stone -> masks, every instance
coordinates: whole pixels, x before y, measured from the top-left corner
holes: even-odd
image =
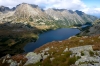
[[[69,39],[73,38],[71,37],[67,38]]]
[[[100,57],[100,51],[97,51],[97,52]]]
[[[6,62],[9,63],[14,62],[12,61],[14,60],[10,59]]]
[[[5,63],[5,59],[6,61],[5,57],[2,62],[3,63]]]
[[[93,51],[92,46],[93,45],[85,45],[87,46],[82,46],[71,48],[68,50],[71,51],[73,53],[77,53],[85,50],[88,51]]]
[[[88,38],[88,36],[81,36],[84,38]]]
[[[16,61],[12,61],[14,62],[11,62],[10,66],[18,66],[18,65]]]
[[[47,55],[43,55],[43,60],[47,58],[49,56]]]
[[[51,60],[49,61],[52,61],[56,58],[53,57],[49,59]]]
[[[82,65],[77,65],[80,66],[87,66],[87,64],[80,64]]]
[[[48,54],[48,52],[45,53]]]
[[[48,48],[45,48],[44,52],[45,50],[45,52],[49,50],[49,46]]]
[[[61,42],[63,41],[58,41]]]
[[[84,55],[86,56],[90,56],[89,51],[83,51]]]
[[[33,52],[29,52],[26,56],[27,60],[28,59],[25,64],[26,65],[30,64],[30,63],[34,64],[38,62],[40,62],[41,58],[42,60],[41,54],[37,54]]]
[[[43,52],[39,54],[43,55],[42,56],[46,53],[44,52]]]
[[[76,60],[75,65],[79,65],[79,61],[77,61]]]
[[[50,56],[50,54],[47,55]]]
[[[67,48],[62,52],[67,52],[68,50],[68,48]]]
[[[20,60],[20,63],[19,61],[18,66],[20,66],[21,63],[22,65],[22,60]]]
[[[19,63],[22,64],[22,60],[21,59]]]
[[[12,55],[8,54],[7,53],[6,58],[11,58],[11,56]]]
[[[18,63],[18,66],[20,66],[20,63]]]
[[[81,53],[79,52],[77,52],[76,56],[81,56]]]
[[[53,48],[53,47],[54,46],[50,47]]]
[[[100,39],[100,36],[97,38]]]
[[[100,62],[97,58],[93,57],[85,56],[81,56],[81,58],[76,61],[75,64],[78,65],[79,65],[80,62],[85,63],[83,62],[88,62],[88,63],[92,62],[96,62],[99,63]]]
[[[94,42],[94,40],[90,40],[93,42]]]

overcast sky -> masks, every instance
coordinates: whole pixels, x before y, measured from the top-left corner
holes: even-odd
[[[64,8],[65,9],[76,10],[80,10],[88,14],[100,15],[100,4],[99,6],[100,0],[0,0],[0,5],[7,6],[11,8],[14,7],[19,4],[25,2],[23,3],[35,4],[40,6],[44,8],[45,9],[52,8],[56,8],[60,9]]]

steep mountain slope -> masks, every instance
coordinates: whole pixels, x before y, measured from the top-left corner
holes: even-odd
[[[79,35],[89,35],[87,36],[99,35],[100,33],[100,19],[97,20],[93,22],[93,26],[92,26],[85,30],[80,33]]]
[[[1,11],[1,18],[0,22],[2,23],[6,23],[7,22],[15,24],[20,23],[22,23],[29,26],[34,27],[34,26],[38,28],[44,27],[43,28],[43,29],[47,29],[54,24],[50,25],[52,21],[53,21],[51,17],[45,13],[36,5],[29,4],[25,3],[23,3],[18,5],[14,8],[11,9],[13,10],[14,9],[16,10],[5,13],[2,13]],[[6,17],[6,14],[10,14],[8,15]],[[3,14],[4,17],[2,17]]]
[[[26,3],[23,3],[17,7],[15,11],[14,15],[19,18],[30,18],[28,17],[36,18],[36,16],[44,18],[47,18],[45,13],[44,13],[37,7],[32,6]]]
[[[54,18],[56,20],[60,20],[66,23],[67,26],[70,26],[76,24],[83,24],[87,22],[92,22],[96,19],[98,19],[96,17],[89,15],[86,14],[82,12],[77,10],[77,11],[68,10],[64,9],[55,9],[49,8],[51,9],[48,9],[45,11],[46,13],[47,14]]]
[[[84,13],[84,12],[76,10],[75,12],[86,22],[92,22],[97,19],[97,17],[90,15]]]
[[[15,11],[9,11],[5,13],[1,12],[0,13],[0,24],[3,23],[1,24],[8,22],[12,22],[10,21],[14,20],[9,17],[13,16],[14,12]]]
[[[64,9],[53,9],[51,8],[45,11],[48,15],[52,16],[55,20],[60,20],[65,21],[66,25],[70,26],[74,24],[80,24],[81,23],[82,24],[84,22],[80,16],[76,13],[72,11],[71,14],[68,10]]]

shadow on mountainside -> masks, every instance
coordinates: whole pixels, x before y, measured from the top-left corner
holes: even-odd
[[[7,54],[15,55],[16,54],[23,53],[24,52],[23,47],[29,42],[33,42],[37,40],[38,36],[38,34],[42,31],[34,27],[29,26],[31,25],[25,25],[20,23],[18,24],[14,24],[6,23],[4,24],[0,24],[0,57],[1,57]]]

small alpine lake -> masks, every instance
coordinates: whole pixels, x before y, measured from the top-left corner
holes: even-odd
[[[79,29],[69,28],[60,28],[62,29],[51,30],[44,33],[40,34],[38,40],[35,42],[31,42],[27,44],[24,48],[25,52],[29,52],[33,51],[37,48],[38,48],[43,45],[49,42],[55,41],[59,41],[67,39],[70,37],[75,35],[81,31]]]

